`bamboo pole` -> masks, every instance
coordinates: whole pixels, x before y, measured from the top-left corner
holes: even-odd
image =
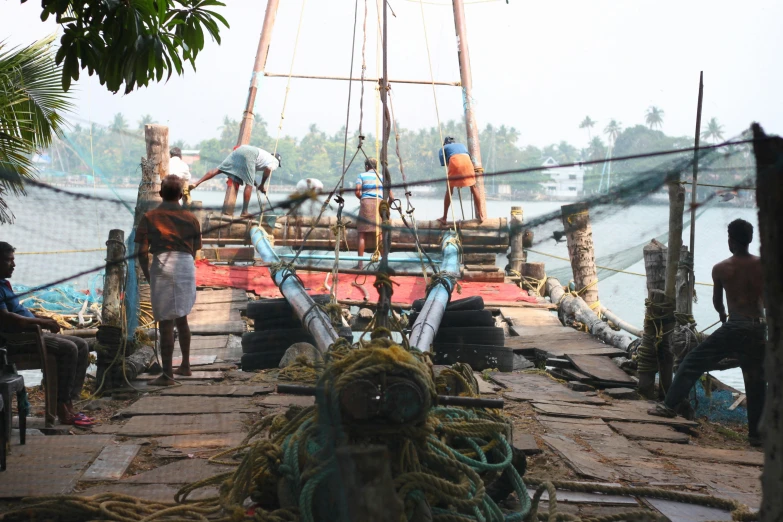
[[[350,77],[340,76],[292,74],[290,77],[301,79],[327,80],[348,81],[360,81],[380,84],[383,78],[372,78],[366,77],[363,79],[360,77]],[[454,82],[442,81],[421,80],[399,79],[389,79],[389,84],[395,84],[432,85],[451,86],[458,87],[462,85],[459,81]],[[276,73],[264,72],[264,76],[275,78],[288,78],[289,73]]]
[[[383,130],[380,158],[383,178],[383,201],[380,206],[380,218],[383,224],[388,224],[390,218],[391,192],[391,177],[388,165],[388,145],[391,129],[390,114],[388,104],[388,2],[383,0],[383,16],[382,39],[383,50],[382,63],[382,80],[380,86],[380,94],[383,118]],[[391,295],[392,289],[383,283],[379,288],[379,305],[376,322],[377,326],[384,328],[389,328],[389,315],[391,311]],[[389,272],[388,257],[391,246],[391,228],[384,225],[382,232],[382,256],[379,268],[380,272],[388,276]]]
[[[696,220],[697,198],[698,176],[698,167],[700,136],[703,96],[703,70],[700,75],[695,135],[693,170],[693,176],[691,190],[691,209],[690,236],[689,247],[692,259],[694,257],[695,251],[695,232]],[[694,285],[696,277],[692,277],[688,289],[688,299],[692,304],[695,290]],[[695,263],[695,258],[690,260]]]
[[[783,139],[776,137],[768,137],[760,126],[754,122],[752,126],[757,173],[757,191],[756,195],[759,211],[759,237],[761,245],[761,260],[764,279],[766,314],[768,333],[764,366],[764,377],[768,384],[763,415],[764,452],[765,456],[762,478],[762,498],[759,521],[783,521],[783,497],[780,486],[783,482],[783,276],[780,271],[783,264],[783,176]]]

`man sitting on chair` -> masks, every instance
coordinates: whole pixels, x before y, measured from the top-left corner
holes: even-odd
[[[48,353],[55,356],[58,370],[57,413],[61,424],[85,427],[93,425],[92,419],[75,411],[73,401],[80,399],[89,363],[89,348],[86,341],[78,337],[59,335],[60,327],[56,321],[50,318],[36,316],[20,303],[19,297],[15,294],[9,281],[15,269],[14,247],[5,242],[0,242],[0,311],[4,312],[3,328],[11,326],[9,333],[23,330],[30,326],[37,326],[50,331],[43,334]]]
[[[169,175],[162,180],[160,194],[164,202],[144,215],[137,228],[135,241],[138,245],[139,262],[145,277],[150,284],[153,317],[159,324],[163,374],[153,381],[153,385],[166,386],[175,385],[174,374],[186,376],[191,375],[189,358],[191,337],[187,317],[196,301],[195,261],[196,253],[202,247],[200,224],[197,218],[190,212],[182,208],[179,201],[182,197],[182,182],[176,175]],[[174,333],[175,324],[178,332],[182,361],[177,371],[173,371]],[[149,252],[154,256],[151,268],[149,262]]]

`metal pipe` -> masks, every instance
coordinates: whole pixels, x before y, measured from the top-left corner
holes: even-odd
[[[327,80],[350,81],[362,81],[366,82],[377,83],[382,80],[378,78],[370,78],[366,77],[362,80],[359,76],[353,78],[342,76],[312,75],[294,74],[289,77],[301,79]],[[432,85],[433,81],[427,80],[389,79],[389,84],[396,84]],[[461,86],[461,82],[434,81],[434,85],[449,86],[453,86],[457,87]],[[280,78],[288,78],[290,74],[264,72],[265,77]]]
[[[410,344],[423,351],[429,351],[434,337],[438,330],[442,318],[454,287],[454,282],[445,277],[442,284],[435,285],[429,292],[423,308],[411,329]],[[457,246],[453,240],[456,239],[454,232],[450,231],[444,235],[442,242],[442,253],[441,272],[455,277],[459,276],[459,252]]]
[[[454,21],[457,41],[459,66],[461,79],[467,138],[467,147],[476,169],[476,196],[474,200],[476,207],[476,212],[480,219],[486,219],[487,215],[486,202],[479,137],[479,130],[477,124],[472,95],[472,77],[468,46],[466,21],[463,0],[453,0]]]
[[[280,254],[279,257],[284,258],[296,258],[306,260],[325,260],[334,261],[335,257],[333,255],[317,254],[301,254],[297,256],[296,254]],[[340,256],[340,261],[372,261],[372,256],[348,256]],[[389,258],[388,262],[409,263],[421,264],[421,260],[418,258]]]
[[[325,354],[331,345],[337,340],[339,336],[333,327],[329,318],[305,291],[300,282],[289,269],[281,269],[274,274],[273,279],[276,284],[304,326],[313,336],[320,351]],[[277,263],[281,260],[274,251],[265,232],[257,226],[252,226],[250,234],[251,242],[263,261],[269,263]]]
[[[504,409],[504,399],[498,399],[479,398],[469,397],[455,396],[437,395],[437,405],[463,406],[466,407],[499,409]],[[276,388],[276,392],[282,394],[309,396],[315,396],[317,390],[316,386],[285,384],[277,384]]]

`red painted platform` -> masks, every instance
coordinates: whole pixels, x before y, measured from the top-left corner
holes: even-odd
[[[213,265],[204,260],[196,262],[196,281],[198,286],[232,287],[254,292],[258,296],[268,298],[281,297],[279,290],[272,280],[267,267]],[[456,297],[482,296],[485,301],[496,303],[514,303],[523,302],[536,303],[538,299],[525,295],[520,288],[510,283],[460,282],[461,292]],[[364,295],[361,290],[350,284],[355,281],[363,285],[368,294],[370,302],[377,302],[379,296],[373,286],[374,276],[340,275],[337,298],[341,300],[364,300]],[[394,286],[393,303],[408,303],[425,296],[426,286],[422,277],[410,276],[393,276]],[[309,294],[328,293],[324,284],[327,273],[297,272]]]

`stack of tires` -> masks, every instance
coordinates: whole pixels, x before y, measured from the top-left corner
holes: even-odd
[[[433,342],[434,360],[436,364],[448,365],[460,362],[469,364],[474,370],[493,369],[497,368],[502,371],[513,371],[513,350],[504,346],[505,340],[503,328],[497,327],[491,312],[484,309],[484,301],[479,295],[453,301],[448,304]],[[411,325],[415,322],[424,304],[424,299],[413,301],[413,311],[409,320]]]
[[[254,331],[245,333],[242,338],[243,355],[241,359],[242,371],[252,371],[277,367],[286,351],[291,345],[300,342],[315,344],[315,340],[312,336],[304,327],[285,298],[253,301],[248,304],[246,316],[254,321]],[[329,294],[312,296],[313,300],[320,305],[329,303]]]

